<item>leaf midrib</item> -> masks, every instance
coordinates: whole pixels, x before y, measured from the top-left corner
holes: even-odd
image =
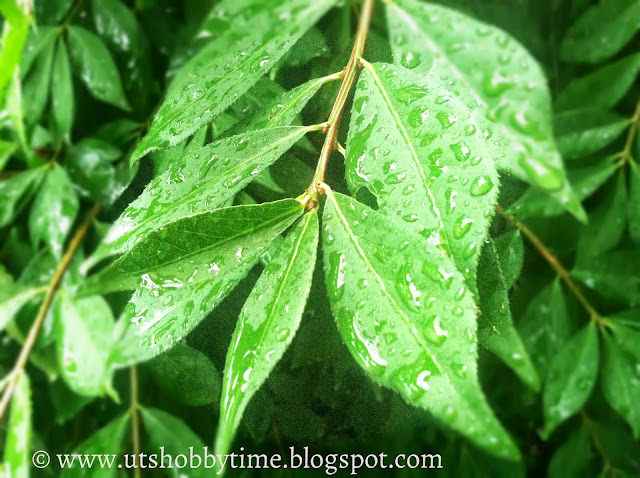
[[[152,272],[160,270],[170,266],[175,263],[180,262],[192,257],[199,255],[208,251],[208,250],[220,247],[238,238],[249,235],[268,227],[297,212],[292,207],[291,209],[266,221],[262,222],[256,227],[249,230],[245,230],[240,233],[224,238],[220,241],[204,247],[198,250],[159,265],[151,269],[140,269],[133,271],[122,271],[117,264],[128,256],[125,256],[114,263],[113,266],[130,276],[136,276],[142,272]],[[253,207],[258,207],[261,205],[256,205]],[[205,212],[200,214],[209,214]],[[192,231],[192,233],[197,233],[196,231]]]
[[[327,196],[332,202],[345,232],[348,234],[358,254],[369,270],[374,275],[375,279],[379,286],[381,291],[402,319],[410,333],[425,352],[433,361],[447,381],[450,385],[452,390],[459,394],[449,379],[449,374],[439,364],[431,350],[420,336],[414,331],[415,327],[407,316],[388,291],[384,282],[375,269],[369,260],[365,252],[361,247],[356,237],[350,227],[347,220],[343,214],[341,209],[331,191],[327,191]]]
[[[281,128],[287,128],[296,129],[291,134],[281,138],[274,142],[270,143],[268,147],[259,151],[258,153],[240,162],[229,168],[224,170],[221,174],[214,176],[209,180],[203,181],[200,187],[192,189],[190,192],[184,195],[177,200],[171,203],[168,208],[169,212],[183,206],[188,200],[195,196],[212,183],[219,182],[221,178],[232,173],[261,157],[267,155],[282,144],[287,142],[292,137],[300,135],[301,137],[309,131],[308,127],[297,127],[287,126]],[[117,248],[118,251],[122,250],[127,242],[134,239],[131,235],[133,232],[138,230],[154,220],[167,214],[167,208],[157,213],[153,213],[147,216],[133,228],[129,230],[109,244],[114,244],[119,240],[124,239],[122,245]],[[218,209],[219,204],[215,206],[209,209],[211,210]],[[165,223],[173,222],[171,219]],[[136,206],[134,202],[131,206]],[[158,180],[161,184],[163,181]]]

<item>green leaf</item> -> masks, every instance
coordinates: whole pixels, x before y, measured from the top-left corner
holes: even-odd
[[[31,16],[28,8],[15,0],[5,1],[0,5],[0,10],[4,18],[2,33],[0,55],[0,104],[4,103],[3,96],[5,87],[10,80],[21,59],[21,53],[27,37]]]
[[[358,82],[348,140],[346,157],[347,179],[352,191],[365,187],[377,196],[380,208],[418,226],[422,235],[451,256],[457,268],[475,289],[475,275],[480,249],[486,236],[498,193],[499,179],[492,159],[502,155],[498,147],[486,137],[493,123],[485,120],[481,110],[469,110],[465,96],[457,97],[451,90],[407,69],[385,64],[367,65]]]
[[[133,201],[116,221],[102,243],[86,264],[89,266],[108,256],[130,250],[139,238],[169,222],[188,215],[213,210],[226,204],[232,197],[311,129],[306,127],[290,127],[257,131],[217,141],[206,146],[171,166],[170,170],[155,178],[137,199]]]
[[[584,257],[590,257],[597,256],[614,248],[620,241],[626,229],[627,221],[627,213],[626,209],[627,199],[626,181],[624,170],[620,170],[615,180],[611,180],[602,194],[602,198],[590,213],[589,224],[582,227],[578,243],[578,262],[582,261]]]
[[[629,161],[630,167],[629,172],[630,176],[629,183],[629,195],[627,208],[629,227],[629,234],[632,240],[636,245],[640,244],[640,168],[636,162],[632,160]]]
[[[543,395],[544,416],[545,418],[544,435],[548,438],[558,425],[577,412],[584,404],[591,394],[597,377],[599,362],[599,349],[598,332],[594,321],[590,321],[589,324],[571,337],[552,361],[545,383]]]
[[[586,286],[615,301],[625,303],[634,306],[640,305],[640,275],[637,270],[640,263],[640,250],[620,248],[610,252],[589,257],[580,257],[570,274],[582,281]]]
[[[244,305],[233,335],[227,356],[224,375],[224,386],[221,399],[220,422],[217,429],[215,454],[227,454],[247,404],[266,380],[291,343],[298,329],[310,290],[318,244],[319,224],[316,209],[305,215],[289,233],[275,256],[268,264]]]
[[[604,355],[601,376],[603,392],[610,406],[627,421],[631,427],[636,441],[640,436],[640,403],[637,399],[640,394],[640,352],[638,348],[640,341],[640,332],[614,323],[610,325],[613,335],[603,334],[604,344]]]
[[[559,93],[554,105],[558,111],[565,111],[584,107],[586,97],[590,108],[608,110],[614,107],[624,96],[634,83],[640,69],[640,53],[636,53],[604,66],[585,76],[571,80],[567,86]],[[604,89],[602,85],[608,86]]]
[[[96,99],[116,106],[126,111],[131,110],[124,93],[119,73],[110,52],[98,36],[82,27],[73,25],[68,27],[68,33],[69,51],[77,74],[89,91]]]
[[[91,0],[91,9],[96,30],[101,36],[105,38],[120,51],[125,52],[133,51],[138,52],[143,48],[144,38],[143,34],[134,14],[128,7],[119,0]]]
[[[183,344],[178,344],[169,351],[157,357],[149,363],[150,370],[156,384],[167,393],[186,405],[193,406],[201,406],[218,401],[222,385],[222,381],[219,373],[206,355],[195,349]]]
[[[290,46],[334,4],[336,0],[318,0],[311,3],[305,0],[290,0],[263,13],[266,22],[263,29],[251,23],[244,29],[234,29],[201,49],[181,70],[172,83],[165,99],[155,116],[148,133],[138,145],[132,156],[132,162],[154,149],[165,149],[178,143],[196,131],[204,124],[212,120],[244,93],[282,57]]]
[[[553,141],[550,94],[545,76],[534,58],[514,39],[503,31],[441,6],[412,0],[396,0],[387,4],[387,14],[394,61],[420,74],[445,82],[453,82],[456,91],[468,91],[472,98],[468,108],[484,107],[496,122],[489,133],[495,134],[494,141],[500,142],[504,154],[495,159],[497,168],[545,190],[564,204],[565,208],[582,220],[587,219],[564,174],[561,158]]]
[[[31,195],[45,174],[46,168],[42,167],[35,169],[27,170],[7,179],[0,180],[0,203],[2,206],[0,209],[0,227],[5,226],[11,222],[19,212],[23,209]]]
[[[23,92],[22,97],[25,122],[31,125],[38,123],[45,109],[49,95],[50,84],[54,52],[55,42],[55,37],[50,37],[50,42],[45,45],[35,61],[33,69],[23,82]]]
[[[201,456],[202,451],[205,445],[199,436],[197,435],[181,420],[164,411],[153,408],[141,408],[140,410],[146,431],[147,431],[152,450],[159,467],[162,468],[160,458],[162,454],[161,447],[164,447],[164,454],[170,455],[175,459],[180,454],[190,457],[192,447],[193,453]],[[189,477],[211,476],[210,465],[209,463],[209,470],[203,466],[191,468],[189,472]],[[163,466],[168,468],[169,464],[167,460]],[[175,461],[171,464],[175,467]],[[147,460],[152,459],[149,456]]]
[[[58,42],[53,68],[51,91],[51,105],[52,113],[57,129],[57,133],[68,142],[69,140],[74,118],[74,94],[70,63],[66,47],[63,41]]]
[[[93,396],[100,395],[109,390],[111,377],[107,365],[109,355],[112,345],[112,333],[114,322],[110,307],[103,298],[99,296],[76,299],[69,298],[66,293],[62,293],[56,303],[55,318],[57,355],[61,374],[68,386],[76,393],[83,396]]]
[[[561,112],[554,117],[554,127],[558,148],[565,159],[574,159],[583,157],[599,151],[617,139],[626,129],[630,125],[630,120],[612,112],[584,108]]]
[[[518,324],[518,329],[531,358],[535,365],[539,376],[543,378],[547,375],[550,363],[560,350],[571,334],[571,325],[560,280],[556,280],[541,291],[531,300]]]
[[[315,95],[322,85],[326,83],[337,79],[338,75],[329,75],[321,78],[310,80],[289,91],[285,92],[279,97],[272,101],[257,114],[250,118],[247,122],[245,128],[248,132],[255,129],[272,128],[280,126],[288,126],[294,123],[296,119],[309,100]]]
[[[21,286],[16,286],[12,284],[3,284],[0,293],[0,331],[4,329],[8,322],[19,312],[21,308],[35,297],[44,292],[44,288],[35,287],[29,288]]]
[[[295,44],[277,64],[271,74],[278,70],[283,65],[293,66],[295,67],[304,65],[317,58],[326,57],[330,51],[324,36],[322,32],[317,28],[313,27],[308,30]]]
[[[564,61],[598,63],[614,55],[626,45],[640,28],[640,3],[636,0],[606,0],[588,8],[580,18],[570,27],[561,44],[561,56]]]
[[[15,151],[17,150],[18,144],[11,142],[0,140],[0,171],[3,170],[7,162]]]
[[[29,217],[29,229],[32,241],[35,247],[42,241],[48,245],[53,253],[58,259],[62,256],[64,243],[77,215],[79,207],[79,202],[72,183],[64,169],[55,162],[48,172],[35,198]]]
[[[27,478],[30,476],[31,460],[32,416],[32,407],[30,382],[26,373],[23,370],[18,377],[14,378],[16,382],[14,395],[11,402],[10,413],[4,450],[4,455],[3,459],[8,470],[8,476],[12,478]]]
[[[483,247],[479,264],[478,283],[478,302],[480,310],[478,318],[478,343],[492,352],[514,371],[529,387],[536,391],[540,390],[540,381],[535,368],[513,324],[509,303],[508,290],[500,267],[499,258],[494,243],[490,242]]]
[[[592,475],[591,465],[595,457],[591,444],[591,441],[588,430],[583,426],[569,436],[565,442],[556,449],[549,463],[548,474],[548,478],[561,478],[587,476]]]
[[[289,226],[303,211],[301,203],[292,199],[258,205],[236,206],[191,216],[170,223],[142,238],[129,253],[118,260],[91,281],[89,287],[105,292],[110,290],[137,289],[120,319],[127,329],[116,345],[112,360],[117,365],[125,365],[150,358],[169,348],[182,337],[186,336],[235,286],[259,260],[273,239]]]
[[[86,456],[94,460],[90,475],[93,478],[112,478],[117,476],[119,460],[121,457],[122,445],[128,426],[130,414],[126,413],[112,421],[81,443],[73,450],[73,454]],[[89,475],[85,468],[80,466],[80,461],[75,459],[72,467],[68,467],[61,471],[61,478],[83,478]],[[100,457],[104,460],[105,466],[100,465]],[[114,465],[111,467],[106,465],[110,461]]]
[[[599,189],[619,168],[617,164],[607,158],[592,165],[569,170],[568,174],[570,182],[573,186],[577,196],[581,201],[589,197]],[[562,204],[556,201],[550,201],[548,196],[541,190],[534,188],[530,188],[524,195],[508,208],[505,212],[506,214],[513,215],[519,220],[525,219],[529,217],[540,216],[552,216],[560,214],[564,212],[564,208]]]
[[[518,459],[519,452],[490,409],[477,379],[475,306],[472,297],[450,258],[408,227],[345,196],[329,191],[323,215],[324,221],[323,240],[327,290],[342,338],[357,362],[374,381],[398,392],[411,404],[427,410],[489,452],[508,459]]]
[[[31,70],[36,59],[42,51],[45,48],[55,43],[56,38],[60,32],[60,29],[56,27],[39,27],[35,29],[30,30],[22,52],[22,57],[20,67],[20,73],[22,78],[26,77]]]
[[[524,258],[524,245],[520,231],[516,229],[505,233],[494,239],[495,246],[499,257],[499,263],[507,291],[511,289],[520,276],[522,270]]]
[[[46,25],[55,24],[59,22],[69,10],[73,4],[73,0],[48,0],[45,2],[33,2],[37,20],[38,28],[39,30],[41,25]]]

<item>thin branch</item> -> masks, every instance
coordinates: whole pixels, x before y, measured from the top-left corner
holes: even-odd
[[[350,59],[344,71],[344,78],[327,122],[326,135],[316,170],[310,187],[307,193],[319,193],[318,187],[324,180],[329,157],[331,153],[336,147],[336,138],[341,117],[348,97],[355,78],[357,68],[362,57],[372,15],[374,0],[364,0],[360,16],[359,24],[354,45]]]
[[[141,451],[140,440],[140,428],[138,410],[139,403],[138,400],[138,391],[139,387],[138,382],[138,375],[137,368],[135,365],[130,368],[130,409],[132,432],[132,441],[134,456],[134,475],[136,478],[140,478],[141,474],[139,466],[139,459]]]
[[[527,238],[552,268],[564,281],[568,287],[587,312],[592,319],[595,320],[600,327],[605,327],[605,324],[601,316],[585,297],[582,292],[572,279],[570,274],[567,270],[550,251],[547,247],[531,229],[521,222],[515,220],[514,216],[504,214],[504,210],[501,206],[497,206],[497,212],[503,216],[507,220],[513,223]]]
[[[620,155],[619,163],[621,167],[631,159],[632,155],[633,142],[637,134],[638,126],[640,122],[640,99],[636,106],[634,114],[631,120],[631,125],[628,132],[624,148]]]
[[[67,250],[58,265],[49,284],[44,300],[34,321],[31,327],[14,366],[9,375],[12,377],[7,384],[0,403],[0,419],[4,416],[15,390],[16,382],[16,378],[25,367],[29,359],[30,354],[37,340],[41,328],[59,285],[72,260],[75,253],[86,234],[91,224],[100,210],[100,206],[96,204],[92,208],[85,219],[76,232],[70,242]]]

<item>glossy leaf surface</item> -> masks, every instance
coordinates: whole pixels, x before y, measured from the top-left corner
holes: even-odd
[[[132,156],[134,161],[154,149],[166,149],[191,135],[205,123],[213,119],[231,104],[272,67],[275,62],[284,55],[288,48],[333,5],[334,0],[320,0],[310,3],[304,0],[292,0],[262,13],[272,20],[265,30],[249,23],[246,29],[233,30],[201,49],[180,71],[170,87],[166,98],[156,114],[147,134],[138,145]]]
[[[290,232],[279,247],[278,252],[268,264],[244,305],[232,338],[226,361],[220,413],[221,418],[217,430],[215,454],[224,454],[228,452],[247,405],[253,396],[266,380],[291,343],[298,329],[310,290],[318,245],[319,225],[316,210],[306,214]]]
[[[4,455],[3,460],[9,476],[13,478],[26,478],[30,477],[31,461],[32,417],[33,412],[32,405],[30,381],[26,373],[22,372],[17,379],[15,394],[11,404],[6,439],[4,446]]]
[[[22,210],[35,187],[39,184],[46,171],[45,167],[22,172],[14,177],[0,180],[0,203],[2,206],[0,209],[0,228],[6,225]]]
[[[432,75],[446,84],[451,84],[458,92],[467,91],[473,99],[468,108],[486,108],[497,123],[492,129],[506,154],[505,158],[496,161],[496,167],[549,192],[564,204],[566,209],[578,217],[584,219],[584,212],[567,182],[560,157],[553,142],[550,96],[543,73],[536,61],[518,42],[505,32],[450,9],[416,0],[396,0],[387,4],[387,15],[394,58],[395,62],[424,75]]]
[[[57,128],[57,131],[64,139],[69,140],[74,117],[74,93],[70,62],[65,43],[59,40],[56,50],[52,74],[51,94],[52,110],[53,117]]]
[[[57,339],[57,353],[60,371],[67,385],[79,395],[88,396],[102,395],[110,386],[110,376],[107,363],[112,344],[112,333],[114,321],[110,308],[104,299],[98,296],[75,300],[63,293],[56,304],[55,317],[55,323]]]
[[[112,360],[117,366],[147,359],[169,348],[186,335],[215,307],[258,261],[273,239],[289,226],[303,211],[301,202],[290,199],[261,205],[237,206],[183,218],[154,231],[137,243],[135,247],[94,279],[95,287],[102,290],[137,289],[120,319],[125,327],[124,336],[117,341]]]
[[[125,110],[129,110],[130,106],[124,94],[119,73],[111,54],[98,36],[82,27],[76,26],[70,26],[68,31],[69,51],[78,75],[86,87],[96,99],[106,102]]]
[[[407,402],[427,410],[489,452],[505,458],[517,459],[519,452],[491,411],[477,380],[475,305],[461,275],[447,256],[411,229],[345,196],[329,192],[323,215],[324,220],[323,241],[327,290],[342,338],[358,363],[373,380],[400,393]]]
[[[598,333],[594,321],[590,323],[569,339],[552,361],[545,383],[543,397],[545,422],[544,435],[549,436],[556,427],[579,410],[589,397],[595,384],[597,376],[599,363],[599,346]]]
[[[137,199],[133,201],[115,222],[105,239],[89,262],[93,263],[108,256],[127,251],[135,244],[137,239],[166,224],[185,216],[215,209],[223,206],[258,174],[275,161],[310,129],[305,127],[290,127],[263,130],[236,136],[214,142],[185,157],[151,182]]]
[[[469,110],[464,97],[459,98],[449,89],[405,68],[384,64],[367,65],[358,82],[347,146],[347,179],[353,192],[364,186],[375,194],[382,209],[410,224],[414,222],[423,235],[452,257],[457,268],[475,286],[474,278],[480,250],[487,232],[499,186],[499,179],[492,159],[502,155],[497,145],[488,138],[494,124],[484,118],[481,111]]]
[[[38,245],[41,241],[46,243],[54,255],[59,258],[61,257],[65,240],[73,224],[79,209],[79,202],[72,183],[64,169],[55,163],[46,174],[45,178],[36,196],[29,215],[29,227],[31,238],[34,244]]]

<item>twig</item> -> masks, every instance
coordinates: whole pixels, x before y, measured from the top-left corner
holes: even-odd
[[[606,325],[601,316],[589,302],[575,283],[567,270],[550,251],[546,246],[533,231],[520,221],[515,220],[514,216],[504,214],[504,208],[497,206],[495,210],[507,220],[511,222],[525,235],[535,248],[549,264],[553,269],[564,281],[568,287],[590,316],[602,329]]]
[[[344,71],[344,78],[327,122],[326,135],[316,170],[311,184],[308,190],[308,194],[313,193],[322,193],[317,188],[324,180],[329,157],[331,153],[336,147],[336,138],[340,120],[349,94],[355,78],[356,70],[359,65],[359,61],[362,57],[371,19],[374,4],[373,0],[364,0],[361,12],[356,38],[350,59]]]
[[[631,125],[628,132],[623,151],[620,154],[619,164],[621,166],[628,162],[632,155],[633,142],[636,136],[638,128],[638,124],[640,123],[640,99],[636,106],[634,114],[631,120]]]
[[[139,459],[141,451],[140,440],[140,430],[138,410],[138,375],[137,368],[135,365],[130,367],[130,409],[132,432],[132,441],[134,456],[134,477],[139,478],[141,476]]]
[[[37,340],[42,325],[53,300],[54,295],[62,279],[72,260],[75,253],[100,209],[100,205],[96,204],[92,208],[85,219],[76,232],[70,242],[66,252],[57,266],[47,290],[44,300],[24,342],[20,353],[12,370],[9,374],[10,378],[7,384],[0,403],[0,419],[4,416],[15,390],[16,382],[16,378],[24,368],[29,359],[30,354]]]

